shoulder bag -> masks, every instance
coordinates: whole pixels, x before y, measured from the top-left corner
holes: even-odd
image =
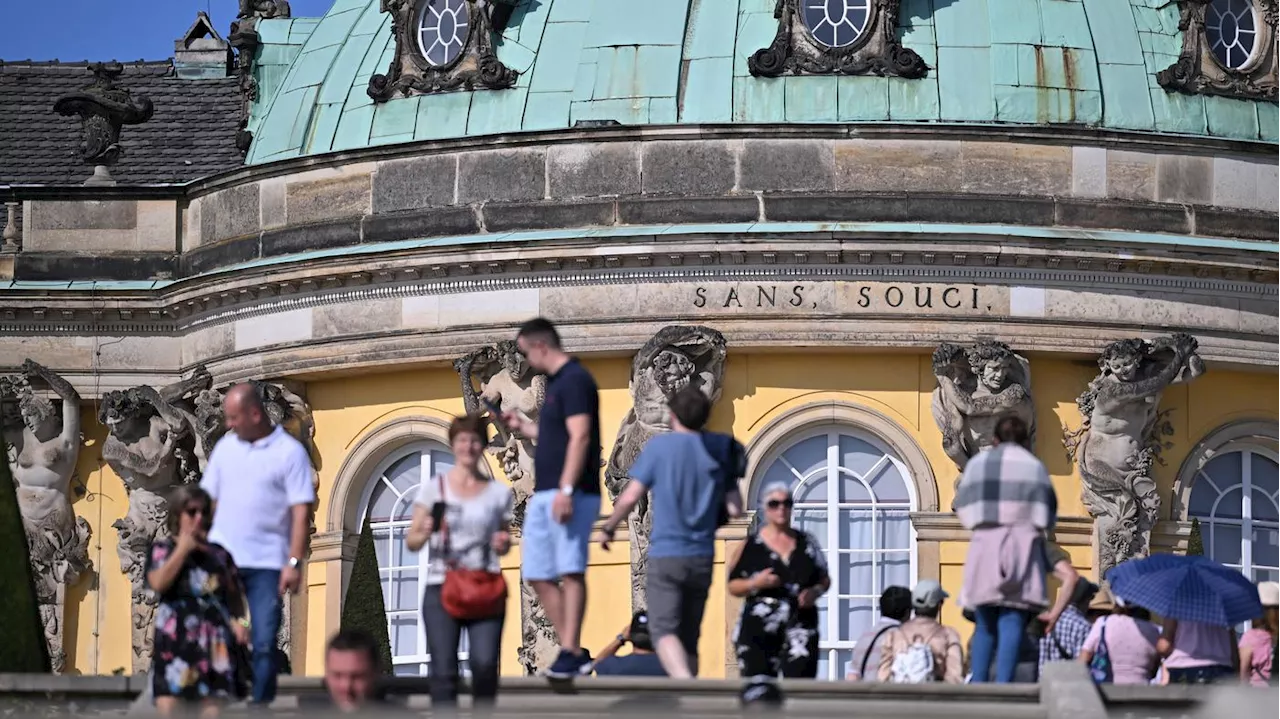
[[[461,621],[469,621],[487,619],[501,615],[505,610],[508,589],[503,574],[491,572],[486,568],[470,569],[459,567],[455,558],[450,557],[449,529],[446,521],[442,521],[440,526],[442,551],[445,567],[445,576],[441,591],[441,603],[446,612],[452,617]],[[438,477],[441,502],[445,500],[444,474]],[[486,541],[485,548],[486,559],[490,550]]]
[[[1109,655],[1109,651],[1106,639],[1106,619],[1104,618],[1101,626],[1099,644],[1089,664],[1089,670],[1094,682],[1100,684],[1113,682],[1113,670]]]

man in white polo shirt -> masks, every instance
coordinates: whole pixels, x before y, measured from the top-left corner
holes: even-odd
[[[216,503],[209,540],[226,547],[239,569],[245,585],[250,614],[253,675],[252,704],[268,705],[276,696],[276,639],[281,620],[282,596],[300,586],[300,567],[309,534],[309,508],[316,498],[312,481],[313,471],[306,448],[279,426],[272,426],[260,396],[249,383],[232,386],[223,401],[226,426],[231,431],[218,442],[209,458],[201,484]]]

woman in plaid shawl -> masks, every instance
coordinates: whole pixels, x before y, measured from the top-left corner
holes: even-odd
[[[957,492],[955,511],[963,526],[972,532],[964,573],[961,604],[974,610],[976,623],[971,653],[973,683],[991,682],[991,665],[994,658],[996,683],[1008,683],[1014,680],[1020,645],[1030,618],[1047,608],[1045,532],[1055,524],[1057,511],[1056,495],[1045,467],[1028,449],[1029,439],[1026,423],[1014,416],[1008,416],[997,422],[993,447],[971,458],[965,467]]]

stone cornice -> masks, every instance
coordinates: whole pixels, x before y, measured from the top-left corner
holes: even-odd
[[[18,286],[0,291],[0,334],[171,334],[282,310],[364,300],[508,289],[621,284],[726,281],[833,281],[964,282],[999,285],[1030,285],[1106,291],[1192,293],[1266,301],[1278,298],[1273,258],[1269,254],[1223,253],[1185,248],[1179,257],[1160,246],[1129,248],[1122,256],[1109,247],[1023,239],[1018,245],[1002,245],[998,236],[959,237],[945,232],[867,239],[830,232],[786,232],[784,223],[762,241],[748,233],[700,234],[643,234],[645,228],[617,228],[627,242],[607,242],[599,231],[580,239],[551,241],[531,247],[497,242],[477,251],[464,246],[432,247],[409,241],[376,254],[339,256],[258,266],[172,283],[153,291],[46,290]]]
[[[918,541],[967,541],[971,532],[962,527],[954,513],[946,512],[912,512],[911,517],[912,525],[916,529]],[[1089,517],[1081,517],[1059,516],[1055,529],[1049,535],[1054,542],[1064,546],[1088,546],[1092,544],[1093,520]]]

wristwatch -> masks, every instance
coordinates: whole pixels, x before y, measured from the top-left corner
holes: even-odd
[[[572,485],[569,486],[563,486],[559,488],[560,493],[566,496],[573,496],[575,489]]]
[[[288,561],[288,565],[290,568],[297,569],[300,567],[300,559],[296,557],[290,557]]]

